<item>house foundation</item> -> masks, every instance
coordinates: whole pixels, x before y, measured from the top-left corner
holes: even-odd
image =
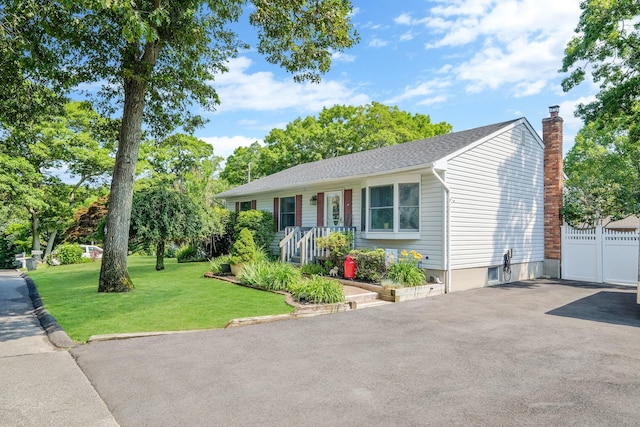
[[[538,278],[543,275],[543,262],[539,261],[515,264],[511,264],[511,275],[507,274],[502,270],[502,266],[473,268],[452,270],[452,284],[451,291],[462,291],[482,287],[525,280],[530,280]],[[494,281],[489,281],[489,268],[498,268],[498,280]]]

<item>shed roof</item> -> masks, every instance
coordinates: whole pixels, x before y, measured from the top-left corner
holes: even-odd
[[[489,136],[522,119],[516,119],[508,121],[462,131],[436,136],[431,138],[398,144],[322,160],[310,163],[301,164],[221,193],[217,197],[232,197],[260,193],[275,190],[314,184],[326,181],[331,181],[356,177],[377,175],[429,165]]]

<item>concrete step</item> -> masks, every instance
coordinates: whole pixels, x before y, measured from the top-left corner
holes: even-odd
[[[375,307],[389,304],[393,304],[394,303],[390,301],[386,301],[378,299],[373,301],[361,303],[356,303],[356,309]]]
[[[345,295],[347,301],[355,301],[358,303],[363,303],[375,301],[379,299],[377,293],[368,291],[364,291],[356,294],[350,294]]]

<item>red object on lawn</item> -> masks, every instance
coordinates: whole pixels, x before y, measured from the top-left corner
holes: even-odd
[[[347,256],[344,263],[344,275],[345,279],[354,279],[356,274],[356,269],[357,269],[355,260],[350,256]]]

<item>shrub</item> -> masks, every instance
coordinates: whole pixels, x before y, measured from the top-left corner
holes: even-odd
[[[385,263],[385,253],[384,249],[379,248],[377,249],[361,249],[349,251],[349,255],[355,260],[357,268],[356,273],[356,279],[366,282],[379,283],[387,270]]]
[[[424,283],[425,279],[425,276],[422,270],[418,267],[418,263],[422,256],[421,254],[413,250],[408,253],[403,249],[400,259],[395,263],[390,265],[388,275],[389,279],[404,286],[418,286]]]
[[[301,280],[301,274],[299,269],[292,265],[280,262],[272,262],[265,260],[248,263],[246,264],[239,277],[242,283],[250,285],[259,288],[272,291],[287,290],[293,285]]]
[[[230,264],[230,256],[228,255],[222,255],[211,259],[210,264],[210,272],[218,274],[223,273],[222,268],[222,264]]]
[[[242,211],[237,214],[236,221],[234,227],[235,234],[237,239],[243,228],[248,229],[251,233],[257,247],[262,248],[268,248],[272,242],[275,235],[275,225],[272,213],[267,211],[251,210],[246,211]]]
[[[172,245],[171,245],[165,249],[164,256],[166,258],[175,258],[176,256],[177,249]]]
[[[301,267],[300,266],[300,271],[302,274],[311,275],[323,275],[326,273],[325,269],[322,265],[313,263],[311,264],[306,264]]]
[[[348,232],[345,233],[341,232],[331,232],[328,236],[317,238],[316,241],[317,246],[324,249],[328,249],[330,252],[330,257],[335,260],[344,256],[351,250],[353,241],[353,234]]]
[[[240,232],[238,238],[234,244],[231,251],[231,264],[242,264],[252,262],[256,255],[256,246],[252,234],[247,228],[243,228]]]
[[[183,245],[176,250],[175,254],[178,263],[194,262],[198,262],[205,261],[206,259],[195,245],[190,244],[188,245]]]
[[[305,302],[317,304],[327,304],[343,302],[345,299],[342,285],[338,282],[321,276],[313,276],[309,279],[307,279],[290,286],[289,290],[295,299],[300,302]]]
[[[329,271],[333,266],[338,266],[339,274],[343,275],[343,258],[352,248],[353,238],[353,234],[348,232],[345,233],[341,232],[331,232],[328,236],[317,238],[316,243],[319,248],[329,250],[329,258],[325,263],[325,268]]]
[[[56,257],[62,265],[74,264],[83,262],[82,255],[84,252],[83,248],[78,244],[64,244],[56,247]]]

